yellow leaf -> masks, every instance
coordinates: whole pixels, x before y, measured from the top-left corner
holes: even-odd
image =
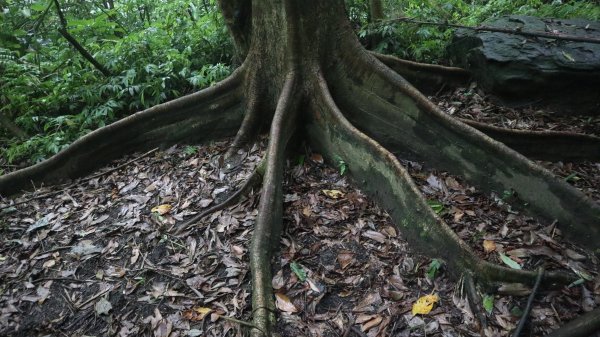
[[[163,215],[170,212],[169,211],[172,209],[172,206],[168,204],[162,204],[151,209],[151,212],[154,213],[158,213],[159,215]]]
[[[212,309],[205,307],[196,307],[195,306],[194,311],[201,315],[201,316],[203,319],[206,315],[212,311]]]
[[[496,245],[494,241],[490,240],[484,240],[483,243],[483,247],[485,252],[488,253],[496,250]]]
[[[321,191],[329,197],[333,199],[337,199],[343,197],[344,197],[344,193],[338,190],[327,190],[325,189]]]
[[[199,321],[203,320],[206,316],[207,315],[212,312],[212,309],[204,307],[194,307],[193,309],[189,309],[184,311],[182,316],[186,319],[192,321]]]
[[[435,294],[430,294],[432,295],[428,295],[420,297],[413,305],[412,309],[412,313],[413,315],[420,314],[427,314],[432,310],[433,306],[439,299],[439,297]]]

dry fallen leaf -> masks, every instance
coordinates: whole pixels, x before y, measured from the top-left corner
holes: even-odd
[[[169,213],[172,208],[172,206],[168,204],[161,204],[151,209],[151,212],[154,213],[158,213],[159,215],[163,215]]]
[[[338,254],[337,259],[342,269],[344,269],[354,261],[354,253],[350,251],[344,250]]]
[[[95,310],[98,315],[107,315],[112,308],[112,304],[103,297],[96,302],[95,306]]]
[[[321,191],[327,196],[333,199],[338,199],[344,197],[344,193],[338,190],[329,190],[325,189]]]
[[[324,162],[322,155],[317,153],[313,153],[312,155],[311,153],[310,159],[315,162],[321,164]]]
[[[298,310],[295,306],[285,294],[280,293],[276,293],[276,305],[278,309],[285,312],[292,313],[298,312]]]
[[[383,234],[379,232],[371,230],[368,230],[361,235],[368,238],[369,238],[380,243],[384,243],[386,238],[387,237]]]
[[[496,245],[494,241],[490,240],[483,240],[483,247],[485,252],[488,253],[496,250]]]
[[[192,321],[199,321],[203,320],[206,316],[207,315],[212,312],[212,309],[205,307],[195,307],[191,309],[189,309],[184,311],[182,316],[186,319]]]
[[[283,288],[285,285],[285,278],[284,278],[282,270],[279,270],[275,275],[272,280],[272,285],[273,289],[277,290]]]
[[[361,325],[361,330],[364,332],[366,332],[371,329],[377,326],[382,322],[383,318],[381,316],[377,316],[372,319]]]
[[[420,314],[427,314],[432,310],[433,306],[439,299],[439,297],[435,294],[429,294],[431,295],[426,295],[419,298],[413,305],[412,309],[412,313],[413,315]]]

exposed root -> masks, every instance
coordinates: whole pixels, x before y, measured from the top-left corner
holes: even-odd
[[[239,189],[225,200],[224,201],[205,210],[187,220],[180,225],[179,225],[174,235],[180,235],[188,230],[198,222],[205,217],[220,210],[222,210],[237,203],[245,196],[260,185],[262,181],[265,169],[265,159],[263,159],[249,177]]]
[[[271,282],[271,260],[273,248],[278,242],[281,230],[282,214],[282,193],[284,155],[289,140],[293,133],[296,123],[297,102],[299,95],[295,94],[297,82],[296,75],[292,72],[287,77],[277,104],[270,131],[264,179],[257,216],[250,249],[250,263],[252,282],[252,293],[253,323],[257,328],[252,331],[252,336],[258,337],[263,335],[262,331],[266,331],[269,335],[277,320],[274,315],[275,307]]]
[[[592,334],[596,332],[600,331],[600,308],[596,308],[596,309],[580,316],[566,324],[560,328],[545,336],[547,337],[586,337],[593,336]]]
[[[521,317],[518,325],[513,333],[512,337],[519,337],[527,321],[532,308],[533,302],[538,291],[544,273],[544,269],[543,267],[538,270],[538,275],[535,284],[529,297],[524,311]]]
[[[482,301],[477,290],[473,277],[470,273],[465,273],[463,279],[463,286],[466,293],[468,302],[471,310],[475,316],[477,320],[478,326],[480,332],[487,328],[487,320],[485,315],[482,311]]]
[[[569,184],[557,178],[551,173],[510,148],[444,113],[400,76],[369,54],[365,52],[359,60],[349,59],[329,74],[329,83],[333,83],[332,93],[352,123],[361,127],[362,131],[376,139],[395,153],[401,153],[407,157],[424,161],[433,166],[463,176],[466,180],[487,192],[515,191],[524,208],[536,214],[558,220],[563,234],[575,242],[587,248],[597,249],[600,238],[600,206]],[[369,83],[369,89],[361,83]]]
[[[251,82],[245,96],[247,101],[245,104],[244,118],[240,127],[230,147],[225,155],[225,160],[232,162],[227,165],[237,166],[240,158],[234,158],[238,150],[253,140],[257,135],[260,130],[261,117],[259,105],[259,100],[260,94],[257,85],[258,77],[255,75],[251,75],[250,80]]]
[[[329,92],[325,79],[321,76],[317,81],[313,106],[315,116],[308,124],[308,132],[316,148],[331,158],[341,156],[350,168],[350,174],[362,187],[369,194],[385,208],[411,244],[427,255],[445,259],[450,266],[449,270],[459,276],[463,273],[471,271],[483,285],[492,285],[496,282],[505,282],[533,284],[536,278],[536,273],[528,271],[510,269],[489,263],[478,258],[470,249],[431,209],[408,173],[395,156],[372,139],[358,130],[347,121],[338,108]],[[576,279],[575,275],[560,273],[547,273],[544,278],[548,287],[567,284]]]
[[[595,136],[568,132],[550,131],[537,131],[519,130],[503,128],[467,119],[460,119],[462,122],[475,128],[496,140],[524,155],[535,159],[551,161],[571,161],[594,160],[600,160],[600,138]]]
[[[90,133],[74,142],[68,147],[47,160],[29,167],[0,177],[0,194],[6,196],[42,183],[51,183],[76,178],[104,164],[108,161],[133,151],[143,151],[156,147],[162,147],[185,141],[197,142],[233,134],[241,122],[241,112],[239,107],[241,99],[241,84],[245,70],[243,65],[235,71],[230,77],[215,85],[196,93],[164,103],[134,114]]]
[[[369,52],[380,61],[402,76],[422,92],[432,94],[442,89],[446,86],[455,87],[467,85],[472,77],[470,72],[461,68],[419,63],[398,58],[394,56],[381,54],[374,52]]]

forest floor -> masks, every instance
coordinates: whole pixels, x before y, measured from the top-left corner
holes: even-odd
[[[259,200],[255,191],[239,204],[214,213],[187,230],[179,228],[184,219],[222,201],[238,187],[261,160],[267,141],[263,139],[245,154],[244,164],[233,170],[225,169],[222,159],[230,140],[199,146],[181,146],[123,158],[70,185],[47,187],[0,201],[0,336],[246,336],[250,328],[242,322],[251,318],[248,249]],[[273,260],[273,284],[278,312],[278,332],[283,336],[349,336],[508,336],[519,320],[530,289],[519,286],[493,296],[483,294],[485,305],[478,309],[487,315],[487,328],[480,331],[458,281],[451,278],[443,261],[428,258],[413,251],[387,215],[354,186],[341,168],[329,168],[318,153],[306,152],[287,161],[284,191],[284,228],[280,248]],[[547,270],[564,269],[579,273],[581,281],[561,289],[537,293],[526,336],[539,336],[600,305],[599,258],[565,241],[553,220],[533,218],[512,208],[509,190],[487,195],[459,177],[401,158],[433,208],[483,259],[535,271],[541,265]],[[600,118],[560,117],[545,111],[528,108],[513,109],[496,106],[474,88],[464,88],[433,98],[446,113],[506,127],[529,129],[571,130],[600,135]],[[557,163],[541,163],[595,199],[600,200],[600,163]],[[414,316],[410,310],[419,297],[434,293],[440,298],[430,313]]]

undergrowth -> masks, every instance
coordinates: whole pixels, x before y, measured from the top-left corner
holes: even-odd
[[[29,165],[47,158],[88,132],[132,113],[211,85],[230,74],[236,63],[235,55],[228,52],[233,49],[214,0],[182,0],[152,3],[140,1],[120,0],[105,2],[60,2],[67,21],[67,29],[111,74],[107,77],[98,71],[59,34],[60,23],[53,1],[0,1],[0,114],[22,132],[18,134],[2,123],[0,128],[0,173],[11,164]],[[582,17],[595,20],[600,19],[600,5],[589,1],[495,0],[491,1],[441,0],[417,1],[383,0],[387,19],[406,16],[417,20],[476,25],[490,18],[508,14],[519,14],[561,18]],[[369,0],[347,0],[347,11],[358,34],[372,50],[424,62],[443,63],[445,48],[453,34],[451,29],[387,21],[371,22],[369,15]]]
[[[596,1],[559,1],[523,0],[513,1],[505,0],[477,1],[457,0],[442,1],[438,0],[419,1],[383,0],[386,7],[386,19],[392,19],[400,17],[406,17],[421,21],[458,24],[468,26],[476,26],[487,20],[506,15],[526,15],[540,17],[567,18],[583,18],[596,21],[600,19],[600,4]],[[446,47],[451,40],[453,29],[448,28],[387,21],[379,22],[369,22],[368,15],[361,17],[354,16],[354,22],[360,22],[359,36],[364,40],[369,36],[377,35],[380,41],[368,47],[378,52],[388,54],[394,54],[400,57],[415,60],[420,62],[439,63],[444,60]]]

